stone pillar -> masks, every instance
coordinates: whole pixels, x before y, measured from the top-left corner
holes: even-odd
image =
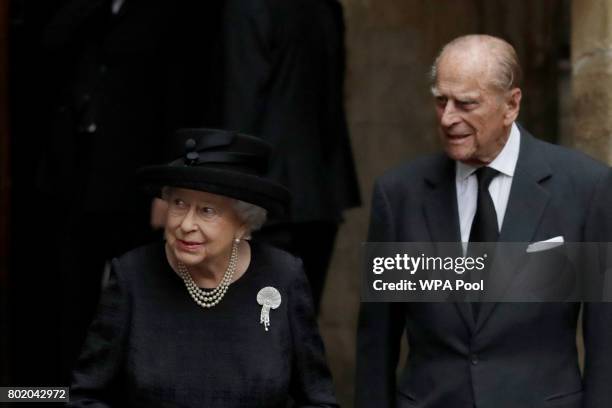
[[[574,147],[608,163],[612,163],[612,0],[572,0],[572,29],[571,42],[573,118],[574,127],[571,143]]]

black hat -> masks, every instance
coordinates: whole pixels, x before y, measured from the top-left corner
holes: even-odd
[[[136,172],[138,179],[145,189],[159,195],[162,187],[167,186],[178,187],[208,192],[238,199],[264,208],[274,215],[282,215],[290,202],[290,194],[286,188],[266,177],[271,146],[262,140],[245,134],[215,129],[179,129],[174,135],[176,140],[184,146],[184,155],[168,164],[143,167]]]

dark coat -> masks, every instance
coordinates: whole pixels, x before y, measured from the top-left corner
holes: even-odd
[[[104,292],[97,317],[91,327],[73,379],[69,406],[124,407],[237,407],[285,408],[290,397],[297,407],[337,407],[330,373],[327,366],[307,282],[299,260],[285,252],[262,245],[252,245],[252,259],[246,272],[230,286],[220,303],[209,309],[204,309],[193,301],[180,277],[169,266],[162,242],[134,250],[114,261],[111,282]],[[280,306],[269,311],[270,323],[267,332],[260,322],[262,306],[257,303],[258,292],[267,285],[276,288],[281,296]]]
[[[221,69],[213,63],[220,60],[220,2],[139,0],[127,0],[117,15],[111,14],[111,2],[107,0],[72,0],[61,9],[46,30],[45,43],[53,58],[51,66],[56,77],[50,79],[62,83],[61,93],[56,97],[54,122],[51,126],[42,174],[43,188],[80,210],[105,212],[133,210],[137,190],[133,184],[135,169],[147,164],[156,164],[173,159],[165,154],[172,145],[170,136],[177,127],[218,126],[220,86],[217,76]]]
[[[311,221],[315,220],[340,221],[342,210],[360,205],[359,192],[349,139],[343,103],[344,59],[344,29],[341,5],[335,0],[230,0],[226,2],[225,23],[225,127],[255,135],[269,141],[274,148],[270,175],[291,190],[293,198],[291,221]]]
[[[578,364],[576,331],[581,303],[482,303],[477,323],[473,319],[468,303],[363,303],[359,322],[356,400],[359,407],[480,408],[552,407],[577,408],[583,407],[598,408],[612,406],[612,392],[607,385],[612,377],[612,304],[584,304],[584,327],[587,371],[582,379]],[[610,190],[609,168],[577,152],[537,140],[521,129],[521,147],[499,241],[529,243],[562,235],[567,242],[610,241]],[[455,163],[441,154],[421,159],[391,171],[378,180],[374,189],[369,241],[442,242],[459,242],[460,238],[455,183]],[[401,334],[405,331],[408,337],[409,355],[398,383],[395,376]],[[609,194],[607,199],[596,194]]]

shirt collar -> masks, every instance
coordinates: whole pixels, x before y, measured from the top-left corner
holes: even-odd
[[[493,161],[488,166],[510,177],[513,177],[518,159],[520,144],[520,132],[515,122],[511,127],[509,138],[501,151]],[[472,166],[456,160],[456,176],[457,180],[466,180],[471,174],[475,172],[478,166]]]

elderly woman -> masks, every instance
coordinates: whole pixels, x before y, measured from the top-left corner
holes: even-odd
[[[267,212],[278,213],[287,205],[288,194],[285,189],[264,177],[269,149],[267,144],[250,136],[217,130],[187,129],[178,132],[186,150],[183,157],[166,165],[143,168],[139,176],[145,186],[160,192],[168,207],[165,225],[165,241],[134,250],[113,261],[111,280],[103,295],[97,318],[93,323],[73,377],[70,406],[207,407],[286,407],[290,401],[301,407],[336,407],[332,383],[317,328],[311,299],[300,261],[283,251],[249,241],[249,233],[263,224]]]

